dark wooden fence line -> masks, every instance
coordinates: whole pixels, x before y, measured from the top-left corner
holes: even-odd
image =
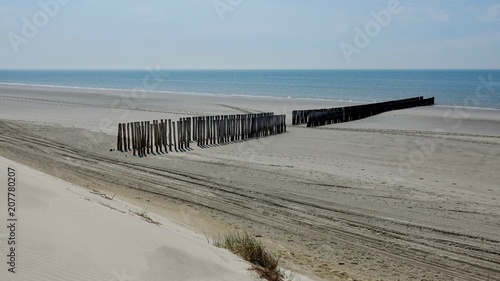
[[[191,150],[191,143],[196,142],[199,147],[203,147],[268,136],[273,135],[280,134],[286,131],[286,115],[274,115],[274,113],[260,113],[256,114],[245,114],[206,116],[180,118],[178,122],[170,119],[124,123],[118,123],[117,150],[123,152],[132,151],[134,156],[144,157],[149,154],[165,154],[174,151],[184,151]]]
[[[422,97],[416,97],[407,99],[368,104],[353,106],[323,109],[301,110],[296,110],[292,111],[292,124],[294,125],[307,124],[307,127],[312,127],[357,120],[365,118],[385,112],[390,111],[403,109],[422,106],[427,106],[434,105],[434,97],[426,99]]]
[[[286,115],[275,115],[272,113],[261,113],[257,114],[242,114],[232,115],[196,117],[193,128],[194,135],[192,134],[193,140],[197,142],[197,145],[201,147],[226,143],[268,136],[282,133],[286,131]]]

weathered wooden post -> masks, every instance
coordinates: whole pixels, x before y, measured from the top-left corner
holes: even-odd
[[[178,122],[177,120],[177,133],[178,145],[178,149],[182,151],[184,147],[183,140],[183,121],[181,117]]]
[[[232,115],[231,116],[231,140],[233,143],[236,139],[236,115],[234,114]]]
[[[199,122],[201,123],[198,125],[200,128],[200,133],[198,137],[200,140],[200,145],[202,148],[205,144],[205,136],[204,132],[205,128],[205,117],[203,116],[201,116]]]
[[[204,133],[205,145],[209,145],[210,143],[210,116],[206,116],[204,119]]]
[[[183,147],[186,148],[188,147],[188,123],[187,118],[183,118],[182,124],[183,128]]]
[[[159,124],[158,120],[155,120],[154,123],[154,141],[155,151],[158,155],[159,153],[160,137],[159,128]]]
[[[125,134],[125,151],[130,151],[130,140],[129,136],[128,123],[124,123],[123,125],[123,129]]]
[[[150,153],[152,154],[154,153],[153,146],[154,139],[153,134],[153,123],[152,125],[149,121],[149,139]]]
[[[211,135],[212,133],[212,144],[217,144],[217,132],[218,134],[217,127],[217,123],[216,116],[211,116],[212,130]]]
[[[137,126],[137,122],[133,122],[132,124],[133,132],[133,142],[134,152],[134,156],[136,156],[136,153],[139,154],[138,147],[138,141]]]
[[[168,153],[168,130],[167,119],[163,119],[165,120],[162,120],[163,126],[163,141],[165,153]]]
[[[163,153],[163,130],[162,125],[163,123],[161,119],[157,121],[157,131],[158,135],[157,139],[158,143],[158,149],[160,153]]]
[[[213,120],[212,116],[207,116],[207,145],[212,145],[213,143],[213,135],[212,128],[213,124],[212,120]]]
[[[149,121],[145,121],[145,127],[146,139],[145,143],[146,149],[146,153],[149,154],[150,154],[149,140],[150,136],[149,131]]]
[[[222,117],[221,115],[217,115],[216,117],[217,129],[217,144],[221,144],[223,142],[222,140],[223,134]]]
[[[135,129],[135,125],[134,123],[130,123],[131,129],[132,144],[133,156],[136,156],[136,142]]]
[[[118,124],[117,140],[117,151],[121,151],[121,123]]]
[[[169,148],[170,152],[174,151],[172,149],[173,142],[172,144],[172,124],[171,119],[168,119],[168,138]]]
[[[142,139],[141,122],[136,122],[136,136],[137,144],[138,154],[141,158],[142,156]]]
[[[140,130],[140,124],[139,122],[135,122],[135,127],[136,143],[136,147],[138,156],[142,156],[141,144],[140,144],[142,136],[141,137]]]
[[[143,157],[144,155],[144,144],[143,140],[144,136],[143,131],[144,127],[144,123],[145,122],[141,121],[139,126],[138,127],[138,133],[140,137],[139,139],[139,143],[140,151],[139,156]]]
[[[122,134],[121,132],[122,137],[122,141],[121,143],[122,147],[122,151],[125,152],[126,152],[126,145],[127,147],[126,138],[126,134],[125,125],[123,122],[121,125]]]
[[[172,131],[173,137],[173,145],[176,152],[178,152],[177,144],[176,133],[176,122],[174,121],[171,123],[173,132]]]
[[[219,119],[217,115],[215,116],[213,116],[214,132],[214,144],[219,144],[220,142],[220,128]]]
[[[191,134],[191,117],[187,117],[189,118],[186,118],[186,147],[189,148],[190,148]]]
[[[198,129],[197,131],[198,126],[197,121],[198,123],[198,117],[193,117],[192,121],[193,121],[192,127],[193,133],[193,141],[198,140]]]
[[[182,141],[182,145],[183,149],[187,148],[187,120],[186,118],[182,118],[181,125]]]
[[[197,143],[198,147],[200,147],[201,131],[201,123],[200,121],[201,117],[197,117],[195,122],[197,130],[196,131],[196,135]]]
[[[237,114],[236,116],[235,123],[235,140],[238,141],[240,136],[240,122],[241,114]]]
[[[144,156],[146,156],[146,154],[149,154],[148,139],[148,121],[144,121],[143,124],[143,142],[144,152]]]
[[[167,152],[168,154],[168,134],[167,119],[163,119],[162,122],[162,132],[163,148],[166,154]]]

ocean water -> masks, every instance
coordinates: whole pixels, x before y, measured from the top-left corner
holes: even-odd
[[[429,97],[434,96],[438,105],[476,107],[500,109],[500,70],[148,70],[0,70],[0,83],[33,84],[59,86],[124,89],[143,87],[145,78],[150,78],[148,90],[199,93],[277,97],[305,99],[319,99],[364,102],[375,102],[419,96]]]

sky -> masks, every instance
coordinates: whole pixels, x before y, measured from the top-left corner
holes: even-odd
[[[164,69],[500,69],[500,1],[480,0],[274,0],[34,0],[30,1],[0,1],[0,69],[144,69],[148,67],[158,67]]]

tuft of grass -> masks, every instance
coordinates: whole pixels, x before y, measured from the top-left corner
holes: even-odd
[[[213,244],[217,247],[224,248],[238,255],[247,261],[251,263],[252,267],[251,269],[257,272],[258,275],[262,278],[269,281],[283,281],[283,275],[278,266],[279,258],[265,249],[260,241],[255,238],[247,232],[234,232],[222,237],[219,235],[213,239]]]

